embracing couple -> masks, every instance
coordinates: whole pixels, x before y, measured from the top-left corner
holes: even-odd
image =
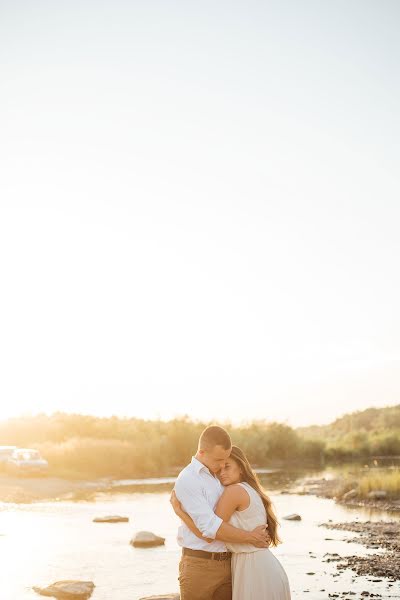
[[[178,542],[182,549],[182,555],[179,566],[179,576],[181,600],[291,600],[288,579],[283,567],[269,549],[269,545],[276,546],[280,543],[277,530],[278,523],[269,498],[263,490],[248,460],[240,448],[233,446],[228,432],[216,425],[205,429],[200,436],[197,453],[179,475],[171,496],[171,504],[182,521],[178,534]]]

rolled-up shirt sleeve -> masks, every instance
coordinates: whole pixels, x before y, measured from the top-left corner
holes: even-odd
[[[190,485],[182,479],[175,482],[175,492],[178,499],[181,503],[184,511],[188,513],[193,520],[196,526],[202,533],[203,537],[208,538],[215,539],[218,530],[223,522],[223,520],[215,514],[204,495],[200,485],[196,486],[191,480]]]

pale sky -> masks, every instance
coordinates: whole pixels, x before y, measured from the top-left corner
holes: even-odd
[[[161,0],[40,2],[0,0],[0,366],[0,419],[21,414],[57,411],[164,418],[187,414],[194,418],[240,421],[264,418],[300,425],[326,422],[348,411],[400,403],[400,284],[399,280],[400,102],[400,5],[396,0],[274,1],[183,1]]]

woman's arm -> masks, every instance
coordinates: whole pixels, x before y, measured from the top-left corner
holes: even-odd
[[[236,510],[244,510],[249,506],[250,500],[249,495],[243,487],[235,484],[226,487],[216,506],[215,513],[218,516],[225,522],[229,522],[230,518]]]

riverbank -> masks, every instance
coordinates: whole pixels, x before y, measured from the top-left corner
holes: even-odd
[[[103,480],[92,481],[82,480],[71,480],[59,478],[47,477],[18,477],[0,476],[0,502],[15,503],[28,503],[51,500],[55,501],[60,500],[75,500],[89,499],[99,492],[107,489],[109,483]]]
[[[0,502],[22,504],[47,501],[88,501],[95,500],[97,495],[101,493],[109,494],[123,492],[127,493],[154,492],[168,491],[172,490],[175,477],[153,478],[125,480],[114,480],[109,478],[89,480],[77,479],[69,479],[50,477],[18,477],[0,476]]]

